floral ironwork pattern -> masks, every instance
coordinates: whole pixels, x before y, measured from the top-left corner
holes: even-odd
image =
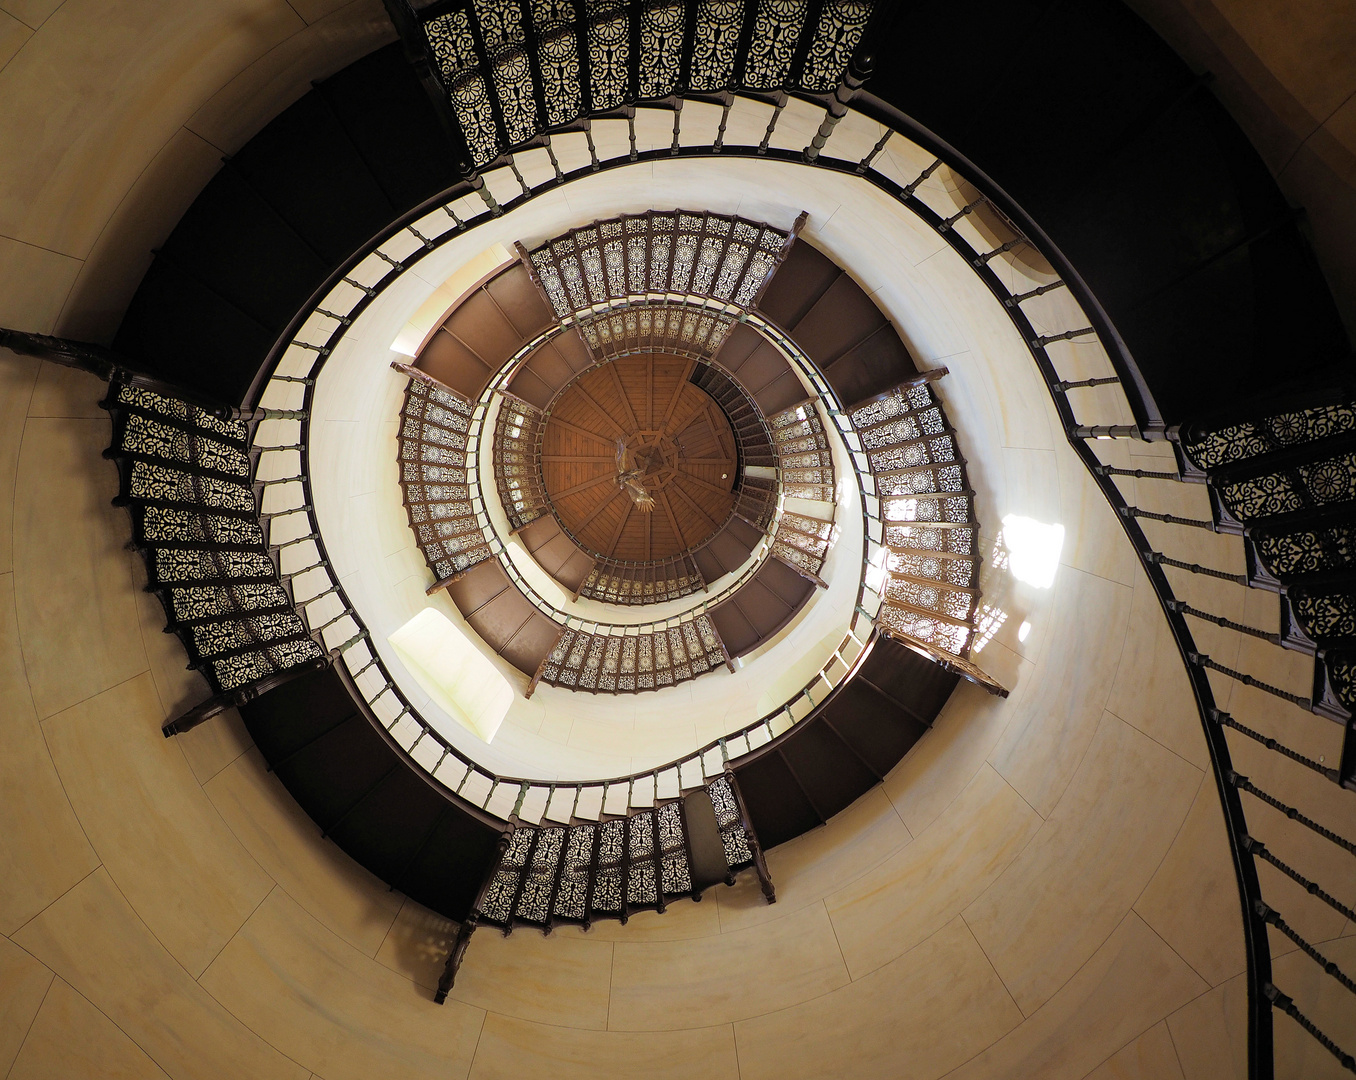
[[[789,247],[790,233],[764,224],[710,213],[677,210],[669,212],[654,211],[598,222],[549,241],[529,252],[529,263],[557,317],[586,315],[596,306],[644,296],[661,297],[667,294],[708,298],[748,310]],[[699,337],[711,356],[725,335],[711,339],[711,326],[698,311],[670,308],[666,324],[653,323],[645,330],[620,324],[597,328],[601,341],[643,334],[689,342]]]
[[[537,444],[543,419],[541,411],[520,399],[505,396],[502,400],[496,422],[493,450],[494,471],[499,498],[513,531],[517,531],[547,512],[546,502],[536,461]]]
[[[132,515],[134,542],[146,553],[149,587],[162,598],[170,625],[183,642],[193,666],[201,670],[216,694],[235,689],[325,655],[294,608],[267,548],[265,533],[259,522],[249,466],[249,426],[242,421],[222,420],[184,402],[136,386],[113,384],[106,406],[114,418],[111,454],[119,464],[122,498]]]
[[[407,388],[398,437],[400,477],[408,517],[419,546],[436,580],[448,579],[493,555],[471,503],[467,472],[466,437],[472,408],[450,391],[413,377]]]
[[[1342,404],[1286,412],[1262,419],[1199,432],[1188,432],[1182,442],[1182,447],[1191,461],[1200,468],[1207,470],[1261,455],[1275,450],[1356,430],[1356,407]]]
[[[975,543],[977,530],[964,462],[939,399],[928,382],[920,380],[895,388],[852,409],[851,418],[874,478],[885,522],[884,590],[879,622],[891,634],[955,658],[967,657],[974,634],[980,597]]]
[[[686,617],[665,628],[634,633],[598,633],[579,628],[565,628],[537,674],[541,683],[594,692],[625,693],[655,690],[681,683],[727,664],[727,654],[712,621],[704,614]]]
[[[869,20],[873,0],[826,0],[814,25],[809,24],[809,0],[697,0],[691,26],[687,25],[687,5],[673,0],[525,0],[464,0],[449,10],[437,5],[439,13],[420,20],[422,47],[433,62],[476,168],[487,166],[511,149],[583,116],[587,103],[593,112],[611,111],[640,99],[666,98],[682,91],[683,42],[691,36],[686,88],[700,92],[798,90],[818,94],[830,94],[841,81]],[[747,24],[752,34],[742,64],[738,49]],[[806,56],[799,72],[792,71],[794,59],[802,49]],[[529,22],[536,47],[527,39]]]
[[[686,821],[679,801],[666,801],[652,807],[627,808],[626,816],[597,823],[517,825],[492,875],[478,909],[479,920],[506,928],[519,923],[546,928],[562,923],[588,924],[597,917],[627,917],[638,910],[662,908],[668,900],[693,893]],[[730,874],[752,864],[754,856],[728,780],[723,775],[708,785]]]

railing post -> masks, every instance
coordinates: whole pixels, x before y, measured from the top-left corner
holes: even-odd
[[[753,826],[734,770],[727,761],[724,767],[724,772],[737,805],[741,824],[751,851],[753,855],[754,867],[759,880],[761,890],[768,904],[774,904],[776,900],[776,893],[757,834]]]

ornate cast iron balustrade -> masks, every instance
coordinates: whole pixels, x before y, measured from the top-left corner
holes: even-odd
[[[689,614],[657,629],[646,628],[608,627],[602,632],[566,627],[535,675],[529,694],[538,682],[592,692],[625,693],[660,689],[680,683],[725,665],[733,671],[733,663],[708,614]]]
[[[1123,351],[1111,326],[1072,266],[1042,234],[1038,226],[984,175],[952,150],[938,145],[927,133],[882,103],[860,95],[852,104],[888,127],[879,142],[860,160],[835,160],[821,152],[831,143],[834,125],[845,113],[856,84],[841,75],[851,43],[843,50],[837,73],[820,84],[803,76],[811,67],[808,57],[839,54],[836,48],[820,48],[820,27],[815,28],[809,49],[797,45],[784,63],[772,57],[779,46],[768,45],[768,64],[783,64],[778,82],[784,89],[800,92],[834,92],[834,99],[826,102],[825,124],[804,153],[782,153],[769,145],[780,109],[776,110],[761,148],[721,146],[722,132],[713,146],[682,147],[675,137],[675,149],[680,156],[719,153],[797,160],[863,177],[935,230],[971,267],[1006,310],[1023,336],[1056,404],[1066,434],[1110,504],[1116,509],[1156,592],[1162,598],[1169,624],[1181,651],[1203,724],[1213,770],[1223,806],[1241,895],[1249,973],[1249,1069],[1260,1080],[1273,1075],[1272,1025],[1273,1009],[1289,1016],[1350,1068],[1352,1061],[1323,1034],[1290,995],[1272,981],[1268,926],[1300,945],[1336,981],[1348,979],[1284,919],[1284,914],[1263,900],[1256,865],[1259,859],[1329,906],[1342,904],[1316,878],[1308,876],[1266,843],[1267,837],[1250,834],[1242,796],[1265,802],[1327,842],[1350,851],[1352,844],[1287,801],[1242,777],[1232,767],[1230,738],[1284,759],[1317,786],[1347,780],[1356,769],[1350,767],[1351,721],[1345,720],[1338,732],[1345,740],[1337,769],[1296,751],[1281,739],[1219,709],[1206,676],[1209,669],[1304,710],[1338,718],[1351,710],[1351,664],[1341,645],[1323,649],[1315,665],[1315,686],[1303,694],[1270,685],[1245,673],[1218,665],[1196,649],[1187,619],[1198,617],[1178,602],[1164,568],[1272,590],[1287,596],[1325,583],[1318,581],[1303,582],[1302,575],[1341,572],[1347,565],[1352,517],[1344,497],[1321,505],[1322,484],[1310,491],[1313,503],[1242,523],[1216,492],[1216,511],[1211,520],[1199,522],[1130,505],[1115,485],[1115,477],[1125,471],[1158,480],[1141,470],[1122,470],[1096,457],[1094,438],[1161,437],[1164,433],[1159,414],[1130,357]],[[580,33],[571,10],[561,5],[554,17],[534,8],[530,22],[522,20],[522,39],[488,37],[466,11],[472,52],[465,52],[465,40],[442,73],[435,89],[448,101],[442,78],[460,84],[465,75],[465,102],[480,111],[470,116],[469,126],[487,134],[493,129],[493,142],[482,139],[481,154],[499,153],[512,143],[487,45],[496,47],[495,57],[502,71],[506,61],[525,56],[530,71],[534,57],[543,78],[533,85],[539,120],[544,115],[547,123],[568,123],[567,115],[595,116],[608,99],[608,71],[624,60],[630,64],[629,86],[641,87],[641,70],[658,72],[661,81],[671,69],[662,64],[650,68],[641,64],[642,57],[614,49],[599,52],[597,78],[594,78],[588,42],[604,43],[608,30],[590,24]],[[992,251],[975,248],[958,222],[960,215],[928,205],[919,185],[941,165],[941,156],[909,184],[900,186],[874,169],[871,165],[900,131],[915,143],[946,157],[953,172],[962,175],[982,193],[980,199],[1001,211],[1014,228]],[[474,226],[449,214],[446,229],[429,229],[427,222],[419,222],[425,232],[415,233],[405,222],[395,226],[381,242],[385,264],[374,271],[356,269],[361,255],[342,268],[335,281],[357,274],[353,289],[341,296],[328,295],[319,306],[340,313],[343,324],[336,327],[326,346],[303,343],[287,350],[279,375],[287,379],[313,378],[324,360],[319,350],[331,347],[343,335],[344,327],[396,276],[430,248]],[[1249,561],[1246,575],[1236,575],[1195,562],[1189,540],[1176,556],[1155,550],[1139,524],[1145,518],[1189,529],[1197,525],[1215,529],[1241,530]],[[517,806],[540,815],[549,804],[556,786],[508,780],[481,771],[447,746],[434,769],[434,774],[465,773],[459,784],[455,775],[449,776],[457,790],[483,790],[483,805],[503,808],[517,796]],[[646,8],[659,21],[662,50],[673,48],[677,56],[677,21],[681,13],[683,34],[691,34],[701,58],[685,87],[673,82],[674,94],[718,88],[702,86],[709,73],[723,70],[719,47],[707,49],[711,27],[688,26],[687,17],[704,6]],[[1054,265],[1060,280],[1014,296],[989,265],[996,256],[1023,244],[1031,244]],[[1105,378],[1068,380],[1061,377],[1047,346],[1055,342],[1085,335],[1092,328],[1108,352],[1109,370]],[[1125,426],[1120,417],[1112,417],[1110,424],[1078,424],[1069,398],[1086,386],[1121,383],[1135,424]],[[935,521],[890,521],[888,528],[896,538],[908,538],[910,548],[937,554],[971,557],[937,513]],[[1023,307],[1030,300],[1055,288],[1067,289],[1083,310],[1066,326],[1035,328]],[[653,791],[676,780],[679,789],[693,782],[694,774],[707,775],[719,765],[712,762],[713,746],[653,773]],[[370,692],[392,725],[411,712],[373,654],[359,670],[379,674],[378,689]],[[763,745],[792,727],[797,715],[792,709],[763,719],[735,737],[749,749]],[[1292,411],[1258,411],[1263,427],[1274,418],[1280,426],[1261,436],[1269,453],[1296,444],[1286,441]],[[857,649],[871,632],[868,602],[842,647],[843,661],[850,668]],[[766,34],[746,35],[751,42],[747,54],[733,46],[733,62],[747,79],[754,54],[762,55]],[[500,211],[482,178],[469,167],[469,188],[480,191],[488,207],[486,217]],[[1224,431],[1233,427],[1247,430],[1243,439],[1258,434],[1258,418],[1215,424],[1210,430]],[[743,13],[754,22],[779,9],[762,3],[745,3]],[[600,161],[594,153],[593,169],[622,165],[656,155],[633,153],[615,161]],[[867,553],[885,531],[878,518],[869,519]],[[1202,452],[1192,471],[1226,465]],[[864,6],[834,4],[824,6],[826,12],[845,10],[868,12]],[[806,691],[829,687],[834,681],[824,673]],[[1188,447],[1205,442],[1188,428],[1182,441]],[[823,42],[857,40],[850,34],[823,34]],[[680,96],[673,101],[675,133],[681,124]],[[1342,410],[1350,400],[1322,402],[1318,407]],[[1285,462],[1278,476],[1300,469],[1300,462]],[[575,72],[567,54],[571,41],[580,66]],[[505,170],[517,172],[511,159],[500,157]],[[574,785],[575,796],[593,789],[590,785]],[[608,9],[603,17],[621,18],[621,9]],[[1225,435],[1217,440],[1227,445],[1241,436]],[[560,66],[543,66],[543,59],[554,56]],[[1317,462],[1302,462],[1314,477]],[[557,35],[543,52],[542,43],[552,33]],[[600,803],[587,812],[596,815],[603,813]],[[653,84],[653,93],[660,95],[666,86]],[[636,8],[626,8],[626,18],[636,17]],[[423,34],[417,18],[409,22],[419,33]],[[1302,471],[1300,484],[1313,486]],[[433,738],[426,729],[417,738]],[[919,506],[937,500],[918,499]],[[820,69],[834,66],[815,61]],[[536,193],[525,189],[524,200]],[[732,99],[723,94],[727,110]],[[445,770],[443,762],[458,762]],[[418,46],[430,48],[422,37]],[[1283,482],[1294,484],[1293,474]],[[804,42],[803,29],[796,40]]]
[[[976,544],[978,529],[963,458],[931,381],[947,373],[940,368],[856,406],[849,415],[863,445],[882,502],[889,553],[885,563],[887,583],[879,624],[899,640],[919,644],[959,659],[967,658],[975,630],[979,598]]]
[[[775,892],[733,773],[729,771],[701,787],[597,822],[576,822],[577,795],[573,805],[556,811],[570,820],[551,817],[552,805],[546,807],[539,825],[522,823],[514,813],[502,840],[498,860],[487,874],[471,913],[458,930],[435,999],[442,1003],[452,987],[472,934],[481,925],[493,926],[508,934],[521,925],[549,932],[560,924],[588,927],[596,919],[618,919],[623,923],[640,910],[664,911],[670,901],[687,896],[700,900],[703,890],[720,882],[732,885],[739,870],[755,867],[766,899],[775,903]]]
[[[460,0],[415,11],[409,0],[387,0],[387,6],[408,46],[419,58],[418,68],[427,90],[459,136],[467,173],[489,166],[509,151],[539,141],[550,150],[549,131],[587,126],[599,114],[625,115],[630,121],[634,147],[634,105],[641,101],[661,101],[675,112],[675,135],[684,95],[711,95],[727,102],[730,91],[756,92],[775,103],[779,114],[789,92],[826,97],[836,91],[876,6],[869,0],[826,0],[809,20],[810,5],[779,0],[651,0],[647,2],[559,0]]]
[[[193,668],[201,672],[217,697],[257,688],[291,670],[325,662],[326,656],[294,609],[292,596],[279,578],[258,513],[251,461],[252,424],[244,420],[222,419],[181,400],[115,379],[103,404],[113,420],[113,441],[106,455],[117,463],[121,483],[116,503],[127,507],[132,517],[133,542],[146,558],[149,590],[161,600],[170,624],[184,645]]]
[[[400,481],[409,522],[436,582],[429,591],[439,588],[478,563],[494,556],[484,538],[478,515],[472,506],[467,465],[467,434],[472,410],[468,403],[453,392],[424,377],[411,377],[401,415],[398,448],[401,473]]]
[[[797,230],[787,233],[760,223],[709,213],[679,210],[621,217],[571,231],[523,255],[559,319],[586,315],[597,306],[648,294],[690,296],[715,300],[745,312],[751,309],[784,256]],[[692,339],[692,323],[675,325],[671,320],[661,335],[670,339]],[[709,355],[714,355],[722,339],[705,334]],[[662,329],[657,322],[648,334],[660,338]],[[588,341],[595,349],[603,343]]]

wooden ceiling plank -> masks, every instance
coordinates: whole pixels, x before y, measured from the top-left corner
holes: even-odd
[[[615,453],[607,455],[579,455],[557,454],[543,454],[541,460],[545,462],[560,463],[588,463],[615,464],[616,457]]]
[[[602,443],[606,445],[614,445],[615,439],[609,436],[594,432],[565,420],[553,414],[547,424],[548,433],[551,426],[556,425],[576,434]]]
[[[548,498],[556,501],[584,491],[604,483],[614,480],[615,476],[611,472],[595,477],[585,482],[559,492],[547,492]]]
[[[633,432],[641,428],[631,404],[628,395],[618,372],[618,363],[614,362],[607,365],[607,370],[617,391]]]
[[[663,507],[668,521],[679,544],[686,550],[690,545],[679,524],[667,494],[667,488],[660,492],[658,500]]]
[[[628,504],[625,508],[619,522],[610,539],[608,546],[600,553],[610,557],[614,557],[619,542],[632,512],[636,508],[633,500],[628,499]]]
[[[577,383],[574,389],[581,397],[591,405],[602,419],[615,430],[618,436],[624,439],[630,434],[610,416],[607,410],[581,383]]]
[[[680,433],[692,423],[694,417],[700,413],[709,399],[705,392],[696,387],[691,388],[697,392],[690,395],[682,395],[680,390],[680,404],[684,396],[688,399],[683,404],[686,411],[679,409],[667,421],[665,427],[666,432],[675,435]],[[685,383],[683,388],[691,385]]]
[[[684,479],[692,482],[703,488],[708,490],[729,500],[733,498],[732,489],[724,488],[684,471],[679,471],[675,476],[675,480]]]
[[[667,434],[671,435],[670,424],[673,412],[681,398],[685,387],[689,385],[688,381],[695,366],[695,361],[689,359],[685,365],[676,389],[663,414],[663,422],[658,426]]]
[[[670,485],[671,489],[677,494],[689,505],[704,519],[711,525],[712,529],[719,529],[720,525],[687,493],[679,485]]]
[[[606,509],[620,496],[625,494],[625,489],[618,487],[609,498],[602,501],[585,519],[572,529],[576,536],[580,536],[585,529]]]

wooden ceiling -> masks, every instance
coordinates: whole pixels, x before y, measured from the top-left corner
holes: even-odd
[[[664,560],[701,545],[725,524],[733,508],[737,443],[725,415],[710,395],[688,382],[694,361],[660,354],[626,357],[588,370],[564,390],[548,418],[543,438],[542,473],[547,496],[563,526],[591,551],[614,559],[647,562]],[[643,483],[655,500],[653,511],[643,511],[617,482],[617,439],[625,440],[639,466],[647,471]]]

